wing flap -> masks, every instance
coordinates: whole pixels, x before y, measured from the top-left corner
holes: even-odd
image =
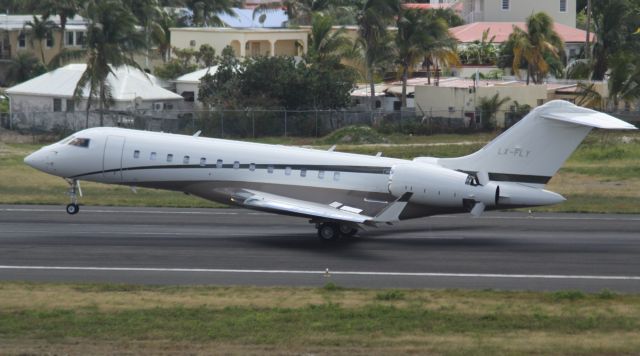
[[[268,211],[272,211],[278,213],[287,213],[295,215],[332,220],[360,223],[364,223],[372,219],[372,217],[356,213],[356,209],[350,211],[323,204],[285,197],[258,191],[244,189],[234,195],[233,201],[248,207]]]

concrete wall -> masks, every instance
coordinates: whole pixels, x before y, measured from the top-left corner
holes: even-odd
[[[555,22],[575,27],[576,23],[576,0],[566,0],[566,12],[560,12],[560,0],[539,0],[535,1],[517,0],[509,0],[509,10],[502,10],[502,4],[503,0],[464,0],[464,9],[462,15],[466,22],[510,22],[523,21],[533,13],[540,12],[545,12],[551,16]]]
[[[498,93],[501,98],[508,97],[511,99],[499,109],[505,111],[509,110],[515,100],[521,105],[526,104],[535,107],[547,101],[547,94],[546,85],[512,86],[493,86],[477,87],[475,93],[469,88],[425,86],[415,86],[415,101],[418,112],[422,111],[437,116],[461,117],[463,112],[475,112],[475,108],[483,97],[489,98]],[[504,115],[497,115],[497,122],[498,126],[504,126]]]

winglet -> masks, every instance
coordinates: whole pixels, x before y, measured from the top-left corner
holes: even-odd
[[[409,192],[406,192],[399,198],[384,209],[377,215],[373,218],[372,222],[392,222],[399,221],[399,217],[404,210],[410,199],[413,193]]]

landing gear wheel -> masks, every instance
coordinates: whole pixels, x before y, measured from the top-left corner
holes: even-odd
[[[66,206],[66,212],[71,215],[72,215],[76,214],[79,210],[79,206],[76,204],[75,203],[71,203]]]
[[[335,241],[339,239],[340,235],[340,229],[339,224],[335,223],[321,223],[318,227],[318,236],[321,240],[326,241]]]
[[[340,234],[343,236],[349,237],[353,237],[358,231],[358,229],[352,227],[352,226],[345,224],[340,224],[339,231],[340,229]]]

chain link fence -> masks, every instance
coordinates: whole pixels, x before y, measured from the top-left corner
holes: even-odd
[[[88,127],[104,126],[129,128],[185,134],[192,134],[197,131],[202,131],[202,136],[224,138],[250,138],[288,136],[299,137],[321,137],[343,127],[353,125],[367,125],[375,128],[383,134],[398,133],[421,135],[441,133],[461,133],[479,131],[487,128],[479,112],[470,112],[465,110],[427,108],[422,110],[405,110],[392,112],[333,110],[260,110],[256,109],[236,110],[136,112],[128,111],[109,111],[101,113],[96,111],[87,112],[26,112],[0,115],[0,123],[3,127],[31,134],[50,133],[61,137]],[[508,128],[521,119],[524,114],[511,111],[500,111],[489,120],[501,127]],[[628,121],[640,121],[640,114],[632,115],[627,114],[622,118]]]

